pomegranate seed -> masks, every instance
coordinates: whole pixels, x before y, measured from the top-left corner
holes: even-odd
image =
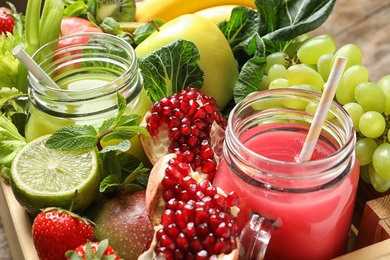
[[[181,127],[180,131],[180,135],[182,136],[186,136],[190,135],[191,131],[191,127],[189,125],[185,124],[184,123]]]
[[[197,233],[200,239],[204,239],[209,235],[210,231],[208,226],[207,223],[202,223],[198,225],[197,229]]]
[[[196,234],[196,230],[195,226],[193,222],[189,222],[186,227],[183,231],[183,232],[188,239],[191,240],[195,238]]]
[[[199,252],[203,250],[203,245],[201,241],[198,237],[194,237],[192,241],[190,243],[190,247],[192,252]]]
[[[227,224],[225,223],[227,222],[221,222],[215,231],[216,236],[220,238],[226,238],[226,239],[230,237],[231,233],[230,235],[230,230]]]
[[[196,256],[196,259],[199,260],[205,260],[209,259],[209,256],[207,251],[206,250],[202,250],[198,252]]]
[[[166,209],[163,214],[161,219],[161,223],[163,226],[167,226],[173,223],[175,223],[175,212],[173,210],[167,209]]]
[[[208,216],[207,212],[206,212],[201,208],[197,208],[195,212],[195,220],[194,222],[196,226],[200,225],[206,222],[207,222],[209,216]]]
[[[213,250],[215,253],[217,255],[228,252],[229,250],[228,243],[227,245],[226,241],[222,240],[218,240],[215,245]]]
[[[168,189],[164,191],[163,194],[163,198],[165,201],[169,201],[170,199],[174,198],[174,194],[172,190],[170,189]]]
[[[164,235],[161,236],[160,244],[161,246],[166,248],[170,250],[175,250],[176,248],[176,244],[173,239],[168,236],[164,234]]]
[[[170,132],[169,135],[170,140],[175,140],[179,138],[181,136],[180,133],[179,129],[177,127],[173,127]]]
[[[216,240],[213,234],[214,233],[209,233],[209,235],[203,240],[203,244],[205,248],[208,252],[213,252],[213,250]]]
[[[204,147],[202,144],[201,148],[205,148],[201,150],[200,155],[204,161],[205,160],[214,159],[214,154],[213,150],[209,147]]]
[[[176,243],[178,248],[181,252],[186,253],[188,252],[189,248],[190,247],[187,239],[183,233],[181,233],[177,236]]]
[[[221,221],[214,215],[213,215],[211,216],[210,217],[210,218],[208,222],[208,224],[212,232],[215,232],[219,225],[220,225]]]
[[[224,196],[223,196],[219,194],[215,194],[213,199],[215,204],[217,205],[221,208],[223,209],[227,208],[227,203]]]
[[[173,224],[169,224],[166,229],[166,234],[173,239],[175,239],[179,236],[180,232],[179,228],[175,225],[177,224],[171,223]]]

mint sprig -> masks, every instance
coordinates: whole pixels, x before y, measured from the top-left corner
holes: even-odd
[[[126,153],[131,147],[130,138],[137,134],[150,135],[144,126],[140,126],[141,116],[135,114],[125,115],[127,104],[125,98],[117,93],[118,111],[116,116],[105,120],[98,129],[91,125],[78,125],[66,126],[56,131],[50,136],[46,142],[46,146],[52,149],[67,151],[83,149],[93,149],[97,147],[99,151],[99,158],[101,166],[102,180],[100,187],[100,192],[105,195],[108,195],[122,191],[133,192],[146,188],[147,182],[151,166],[130,154]],[[119,140],[113,144],[102,146],[102,142],[106,142],[111,140]]]
[[[64,151],[84,149],[89,149],[97,147],[99,151],[103,152],[117,150],[123,152],[127,151],[131,146],[128,140],[138,133],[145,135],[149,135],[149,134],[145,127],[140,126],[141,116],[134,114],[128,115],[124,115],[126,108],[126,101],[124,97],[118,93],[117,95],[118,107],[118,112],[116,116],[105,120],[98,129],[91,125],[72,125],[63,127],[53,133],[46,142],[46,146],[52,149],[62,150]],[[114,139],[123,141],[110,146],[103,150],[101,142],[106,142]]]

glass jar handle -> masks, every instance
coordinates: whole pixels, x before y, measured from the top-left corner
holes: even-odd
[[[257,213],[253,213],[250,219],[244,227],[240,235],[240,240],[239,259],[243,259],[247,260],[252,259],[260,260],[264,259],[267,247],[273,233],[277,227],[277,222],[268,219],[264,217]]]

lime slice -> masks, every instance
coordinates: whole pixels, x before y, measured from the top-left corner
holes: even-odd
[[[39,213],[41,209],[48,207],[60,207],[69,210],[77,189],[75,202],[71,211],[78,212],[82,211],[88,207],[98,192],[101,179],[97,154],[94,149],[78,151],[62,151],[51,149],[45,146],[45,142],[50,135],[47,135],[36,139],[26,144],[17,154],[13,161],[11,168],[11,184],[14,195],[19,202],[30,214],[35,215]]]

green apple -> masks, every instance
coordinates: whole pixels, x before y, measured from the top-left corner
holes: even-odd
[[[182,39],[193,42],[197,47],[200,55],[199,65],[205,74],[204,80],[204,84],[201,89],[207,95],[214,97],[219,107],[223,109],[233,97],[233,89],[238,77],[238,68],[230,46],[220,29],[212,22],[200,16],[193,14],[187,14],[178,17],[161,26],[159,31],[154,32],[135,49],[137,55],[141,58],[158,49],[179,39]]]

